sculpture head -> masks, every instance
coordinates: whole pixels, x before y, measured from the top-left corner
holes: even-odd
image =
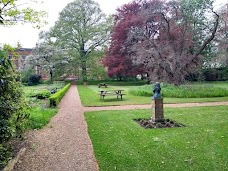
[[[160,91],[161,93],[160,83],[158,82],[157,81],[154,85],[153,90],[154,96],[153,94],[153,99],[157,99],[162,97],[161,96]]]

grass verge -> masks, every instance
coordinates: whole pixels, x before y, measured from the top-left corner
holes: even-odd
[[[55,108],[47,108],[43,109],[39,107],[35,108],[33,108],[29,111],[30,115],[29,120],[29,128],[34,129],[39,129],[43,127],[44,126],[49,123],[50,119],[57,113],[57,109]]]
[[[146,97],[135,96],[128,93],[128,86],[110,86],[107,88],[98,88],[98,87],[94,85],[87,86],[77,85],[78,88],[81,101],[84,106],[106,106],[119,105],[138,104],[145,104],[150,103],[150,98]],[[99,91],[104,89],[110,91],[111,91],[119,89],[124,90],[123,93],[127,95],[125,95],[123,96],[123,100],[117,99],[115,95],[111,96],[106,96],[104,100],[100,99]]]
[[[228,167],[228,157],[227,153],[228,145],[228,138],[227,134],[228,128],[228,116],[227,114],[228,106],[219,106],[215,107],[178,108],[175,109],[165,108],[165,117],[176,121],[185,125],[187,127],[181,128],[144,129],[132,120],[138,118],[147,118],[151,117],[151,110],[110,111],[88,112],[85,115],[88,126],[89,135],[92,141],[96,158],[99,164],[100,170],[122,170],[127,171],[138,170],[142,171],[151,170],[157,171],[161,170],[165,171],[176,170],[174,171],[193,170],[226,170]]]
[[[129,89],[136,87],[134,86],[108,86],[108,88],[100,88],[99,89],[97,85],[92,85],[86,86],[78,85],[79,94],[81,99],[82,104],[85,106],[100,106],[121,105],[142,104],[149,104],[151,103],[151,99],[150,97],[140,96],[136,96],[132,94],[129,93]],[[228,101],[228,95],[227,97],[223,97],[203,98],[164,98],[164,103],[180,103],[201,102],[211,102]],[[117,99],[116,96],[109,96],[105,97],[105,100],[101,100],[99,95],[99,91],[104,89],[110,91],[119,89],[124,90],[123,93],[125,94],[122,101]]]
[[[166,98],[168,97],[175,98],[198,98],[223,97],[227,97],[228,95],[228,86],[226,87],[227,88],[218,86],[211,84],[189,84],[177,86],[171,85],[162,84],[161,89],[162,87],[162,96]],[[129,93],[138,96],[148,96],[150,97],[152,93],[152,85],[145,85],[141,86],[137,86],[130,89],[129,88]]]

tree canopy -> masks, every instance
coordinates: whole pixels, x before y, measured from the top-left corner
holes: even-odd
[[[95,2],[91,0],[76,0],[68,4],[63,10],[60,14],[59,18],[54,27],[50,31],[52,35],[55,39],[55,43],[62,48],[67,49],[71,52],[72,57],[79,62],[79,65],[81,69],[83,81],[87,81],[88,60],[93,54],[97,50],[101,49],[101,47],[108,39],[111,23],[111,19],[107,17],[104,13],[101,12],[99,5]]]
[[[219,66],[227,67],[228,65],[228,2],[225,6],[224,5],[220,11],[221,15],[220,25],[216,39],[216,40],[218,47],[218,58],[216,58],[212,61],[215,63],[220,65]]]
[[[118,14],[114,15],[114,23],[115,23],[112,29],[111,39],[111,43],[110,46],[106,52],[106,56],[103,60],[102,63],[103,61],[104,66],[108,68],[108,75],[111,77],[116,77],[120,79],[123,77],[135,76],[138,74],[143,74],[144,70],[142,66],[134,65],[131,59],[129,58],[128,57],[128,53],[125,46],[125,42],[127,39],[129,31],[129,28],[133,28],[138,26],[139,25],[141,21],[137,20],[136,19],[141,7],[140,4],[133,2],[134,3],[127,4],[118,9],[117,10]]]
[[[196,71],[203,61],[203,53],[215,36],[219,22],[219,16],[213,9],[213,1],[209,0],[205,0],[189,1],[185,0],[179,1],[143,0],[145,1],[134,1],[121,7],[118,12],[115,18],[115,23],[112,34],[111,45],[107,54],[106,61],[114,57],[113,61],[121,59],[125,59],[131,61],[133,65],[139,66],[143,65],[143,66],[150,76],[151,80],[156,81],[163,81],[176,84],[177,85],[183,82],[188,74]],[[105,65],[109,68],[114,68],[110,65]],[[122,31],[118,30],[122,27]],[[115,68],[121,67],[120,65]]]
[[[42,19],[46,16],[46,12],[42,11],[35,10],[35,9],[31,7],[33,5],[39,3],[39,0],[36,1],[36,0],[31,1],[27,0],[0,0],[0,25],[11,25],[15,24],[19,22],[24,23],[28,22],[31,23],[36,24],[37,27],[40,27],[40,25],[45,23],[46,22]]]
[[[67,65],[70,60],[69,56],[67,54],[64,50],[49,44],[42,42],[44,43],[37,44],[33,51],[31,56],[28,58],[28,62],[29,62],[31,67],[38,67],[43,69],[44,70],[48,71],[48,72],[50,75],[50,81],[52,84],[54,74],[59,72],[63,74],[62,70],[64,70],[66,65]]]

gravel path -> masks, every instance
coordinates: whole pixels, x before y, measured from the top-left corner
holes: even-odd
[[[60,108],[58,113],[51,121],[48,126],[41,130],[32,132],[29,136],[30,144],[32,144],[31,148],[27,149],[25,155],[18,162],[14,168],[14,171],[98,171],[98,166],[96,160],[93,153],[93,148],[89,137],[87,131],[87,125],[84,119],[83,110],[78,93],[77,87],[72,84],[69,90],[61,101],[59,106]]]
[[[109,110],[122,110],[139,109],[148,109],[152,107],[150,104],[146,104],[148,105],[134,105],[118,106],[114,106],[98,107],[84,107],[84,111],[92,111]],[[213,106],[228,105],[228,101],[224,102],[214,102],[198,103],[187,103],[171,104],[164,104],[164,107],[169,107],[173,108],[178,107],[189,107],[206,106]]]

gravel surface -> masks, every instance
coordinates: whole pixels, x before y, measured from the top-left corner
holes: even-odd
[[[118,106],[113,106],[97,107],[84,107],[84,111],[93,111],[110,110],[122,110],[139,109],[148,109],[152,107],[151,104],[147,104],[149,105],[134,105]],[[198,103],[187,103],[171,104],[164,104],[164,107],[169,107],[173,108],[180,107],[189,107],[206,106],[213,106],[228,105],[228,101],[224,102],[214,102]]]
[[[78,93],[77,87],[72,84],[69,90],[61,101],[58,114],[54,117],[52,119],[48,126],[41,130],[37,131],[33,131],[29,134],[28,141],[30,141],[31,148],[27,149],[25,154],[18,162],[14,167],[14,171],[95,171],[99,170],[95,157],[93,153],[93,149],[92,144],[87,132],[87,125],[84,119],[83,110]]]

